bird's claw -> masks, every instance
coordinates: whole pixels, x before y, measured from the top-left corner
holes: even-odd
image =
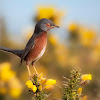
[[[29,78],[30,81],[33,77],[33,75],[29,75],[28,79]]]

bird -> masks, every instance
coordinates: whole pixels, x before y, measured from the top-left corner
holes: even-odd
[[[26,64],[29,76],[31,76],[31,72],[29,67],[30,63],[32,65],[34,69],[36,74],[38,74],[38,73],[34,65],[35,63],[36,62],[42,57],[46,49],[47,43],[47,32],[53,28],[57,27],[58,28],[60,27],[56,25],[51,21],[52,20],[45,18],[43,18],[36,23],[34,31],[31,37],[27,43],[24,49],[21,50],[17,50],[4,47],[0,46],[0,50],[11,53],[17,55],[21,60],[21,65],[22,63],[22,62],[26,62]]]

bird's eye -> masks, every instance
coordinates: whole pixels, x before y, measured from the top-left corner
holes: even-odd
[[[45,25],[48,27],[50,27],[50,24],[48,23]]]

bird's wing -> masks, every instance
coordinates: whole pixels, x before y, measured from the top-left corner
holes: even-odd
[[[33,47],[34,47],[34,36],[32,36],[29,40],[25,48],[21,57],[21,64],[25,58]]]

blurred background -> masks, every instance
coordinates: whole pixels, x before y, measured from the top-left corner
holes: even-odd
[[[55,98],[60,99],[62,94],[61,89],[57,86],[62,86],[63,76],[69,77],[70,71],[71,70],[76,68],[77,69],[81,69],[81,72],[85,74],[89,73],[93,75],[93,79],[90,83],[90,84],[83,88],[83,94],[85,94],[88,96],[88,100],[100,100],[100,28],[99,30],[100,24],[100,1],[98,0],[74,0],[76,1],[70,0],[35,0],[0,0],[0,46],[2,46],[14,49],[24,49],[25,46],[32,34],[35,26],[36,22],[42,18],[47,18],[52,20],[55,24],[60,26],[60,28],[51,30],[48,34],[48,44],[47,49],[44,55],[43,56],[36,64],[37,71],[44,74],[44,77],[49,78],[56,79],[57,83],[55,87],[52,91],[50,91],[51,96],[50,96],[49,100],[53,100]],[[24,62],[20,68],[20,59],[18,58],[14,55],[10,54],[0,51],[0,100],[25,100],[29,99],[32,100],[32,95],[28,94],[27,88],[24,83],[28,80],[28,74],[27,69],[25,64]],[[30,66],[32,73],[34,73],[34,69]]]

